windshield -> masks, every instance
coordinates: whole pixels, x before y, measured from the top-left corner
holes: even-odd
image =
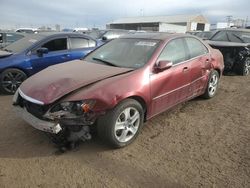
[[[230,40],[230,41],[235,42],[237,42],[250,43],[250,32],[234,31],[228,31],[228,36]]]
[[[195,35],[203,39],[207,39],[211,38],[211,37],[213,33],[211,32],[202,32],[198,33]]]
[[[137,39],[116,39],[109,42],[96,50],[86,57],[84,60],[91,62],[105,64],[111,66],[123,67],[128,68],[135,68],[133,69],[139,68],[146,64],[159,44],[159,40]]]
[[[18,53],[23,51],[30,47],[35,43],[43,38],[44,38],[44,36],[35,34],[30,34],[32,35],[29,35],[9,45],[3,49],[3,50],[15,53]]]
[[[250,32],[244,31],[229,31],[224,30],[217,32],[212,38],[212,40],[217,41],[224,41],[240,43],[250,43]]]

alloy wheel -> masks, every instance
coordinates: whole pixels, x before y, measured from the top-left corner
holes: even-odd
[[[244,69],[245,75],[248,75],[250,72],[250,58],[247,58],[245,64],[245,68]]]
[[[140,114],[137,109],[136,109],[132,107],[128,107],[122,111],[118,117],[116,121],[116,123],[114,127],[115,135],[116,139],[120,142],[127,142],[131,140],[136,134],[139,128],[140,122]]]
[[[215,74],[213,74],[210,79],[209,81],[209,85],[208,90],[210,96],[213,96],[215,93],[217,89],[218,81],[218,76]]]
[[[26,76],[23,72],[17,71],[9,71],[5,72],[2,76],[2,80],[1,81],[2,87],[6,92],[11,93],[15,93],[15,92],[17,89],[26,78]]]

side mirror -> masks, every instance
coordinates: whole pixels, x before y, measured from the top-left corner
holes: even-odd
[[[107,41],[109,39],[105,36],[103,36],[102,39],[103,41]]]
[[[48,48],[42,47],[38,49],[37,48],[37,52],[36,50],[38,56],[41,57],[44,55],[42,54],[47,54],[48,52]]]
[[[173,66],[173,62],[171,61],[166,60],[162,60],[160,61],[159,61],[157,65],[156,64],[155,68],[158,72],[171,68]]]

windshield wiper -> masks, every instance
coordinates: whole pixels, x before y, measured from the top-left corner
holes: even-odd
[[[110,62],[100,58],[93,57],[92,59],[95,60],[99,61],[111,66],[118,67],[118,66]]]

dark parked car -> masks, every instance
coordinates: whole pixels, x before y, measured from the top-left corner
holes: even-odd
[[[213,31],[213,34],[207,42],[214,48],[219,49],[222,53],[224,57],[225,65],[225,70],[226,72],[230,72],[232,71],[237,73],[241,75],[249,75],[250,71],[250,31],[246,29],[223,29],[225,30],[221,30]]]
[[[29,28],[20,28],[16,30],[16,32],[21,33],[25,33],[32,34],[37,32],[37,29]]]
[[[199,37],[205,40],[206,40],[210,39],[213,34],[213,32],[211,31],[202,31],[204,32],[199,32],[194,35],[198,37]]]
[[[93,30],[82,32],[85,34],[91,36],[91,37],[103,42],[106,42],[116,38],[118,38],[129,33],[130,33],[132,32],[128,30],[116,29],[109,29],[107,30]]]
[[[215,96],[217,90],[220,77],[224,67],[222,54],[217,50],[212,48],[197,37],[185,35],[153,33],[127,35],[111,41],[92,52],[82,60],[76,60],[69,63],[52,66],[27,79],[16,93],[13,100],[16,112],[25,120],[37,129],[51,133],[54,141],[65,142],[73,142],[79,139],[83,140],[91,138],[89,130],[96,123],[99,136],[115,147],[123,147],[131,143],[138,135],[145,121],[162,112],[180,103],[201,95],[206,98],[211,98]]]
[[[24,37],[25,35],[26,37],[26,35],[22,33],[18,33],[6,31],[0,31],[0,49],[20,39]]]
[[[79,59],[83,57],[91,51],[98,45],[97,41],[89,37],[82,34],[72,33],[52,33],[48,33],[30,34],[23,38],[15,42],[0,50],[0,90],[7,94],[13,94],[23,81],[28,77],[51,65],[57,64],[76,59]]]

